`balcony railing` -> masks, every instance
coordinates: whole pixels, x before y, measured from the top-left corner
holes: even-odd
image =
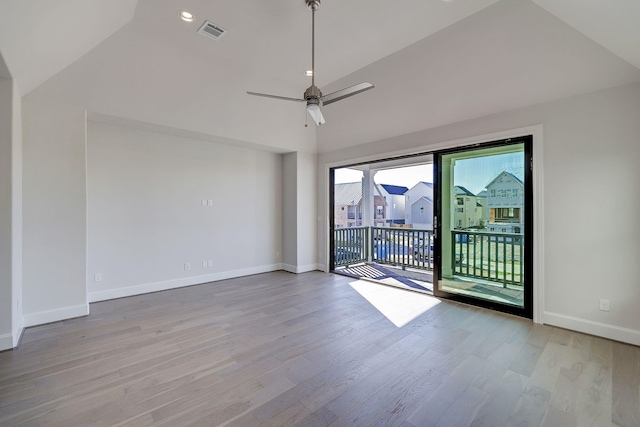
[[[524,238],[522,234],[503,233],[471,232],[455,230],[451,232],[452,241],[451,250],[451,257],[461,253],[463,262],[452,263],[454,275],[479,279],[501,283],[505,287],[509,285],[521,286],[523,282],[524,252]]]
[[[371,227],[336,228],[334,236],[335,248],[334,258],[335,268],[368,262],[398,266],[404,269],[408,268],[432,271],[434,264],[434,242],[432,230],[425,230],[401,228]],[[451,232],[451,248],[449,262],[454,276],[466,277],[500,283],[504,286],[521,286],[523,282],[524,252],[524,236],[520,234],[479,232],[455,230]]]
[[[433,234],[431,230],[426,230],[399,228],[371,227],[373,248],[371,252],[373,261],[380,264],[388,264],[404,268],[408,267],[425,270],[432,270],[433,266]]]
[[[346,228],[335,229],[334,236],[334,243],[335,247],[334,254],[334,259],[335,267],[352,265],[367,262],[369,258],[370,236],[369,227],[350,227]]]

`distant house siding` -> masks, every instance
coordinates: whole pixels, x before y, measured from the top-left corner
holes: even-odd
[[[496,232],[519,233],[523,233],[524,219],[524,184],[515,176],[507,172],[501,172],[487,187],[487,206],[489,209],[489,218],[488,231]]]
[[[422,198],[417,200],[412,204],[410,209],[413,227],[417,229],[422,229],[433,230],[433,203],[425,198]]]

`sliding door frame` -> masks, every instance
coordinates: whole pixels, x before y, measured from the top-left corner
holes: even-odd
[[[439,151],[466,146],[470,146],[503,139],[516,138],[529,135],[533,135],[533,175],[532,179],[533,193],[533,214],[534,240],[530,248],[533,252],[533,322],[538,323],[544,323],[545,313],[545,266],[544,257],[545,235],[544,202],[544,126],[540,124],[487,133],[478,133],[474,135],[450,140],[446,136],[438,142],[424,140],[421,145],[419,138],[414,141],[412,147],[371,154],[350,157],[346,157],[340,160],[320,160],[322,170],[320,178],[324,187],[324,200],[326,204],[319,213],[322,225],[321,229],[324,236],[321,263],[323,272],[330,272],[330,243],[332,230],[329,226],[330,219],[332,214],[333,204],[329,204],[331,190],[329,177],[334,169],[381,161],[433,154]]]
[[[434,152],[434,163],[433,167],[434,181],[434,214],[437,219],[434,229],[435,235],[434,247],[436,256],[433,273],[433,284],[434,296],[494,310],[532,319],[534,318],[534,246],[535,242],[534,233],[534,220],[533,135],[503,139],[487,142],[455,147]],[[505,147],[516,144],[524,144],[524,152],[524,258],[525,262],[523,287],[524,295],[522,307],[495,302],[490,300],[475,298],[461,294],[448,292],[441,289],[443,255],[442,250],[443,236],[442,211],[445,205],[442,198],[443,169],[442,160],[444,155],[467,152],[486,148]]]

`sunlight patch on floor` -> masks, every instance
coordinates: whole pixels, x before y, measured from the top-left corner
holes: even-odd
[[[441,302],[437,299],[428,295],[378,284],[363,280],[359,280],[350,283],[351,287],[357,291],[362,296],[395,325],[400,328],[428,310]]]

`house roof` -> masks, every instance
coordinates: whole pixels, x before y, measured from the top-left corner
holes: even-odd
[[[345,183],[335,184],[334,191],[334,198],[336,206],[352,205],[356,205],[360,204],[362,197],[362,182],[354,182],[352,183]]]
[[[524,186],[524,185],[523,181],[513,174],[505,171],[503,171],[494,178],[487,186],[487,188],[500,178],[503,176],[507,176],[513,179],[522,186]]]
[[[475,196],[474,194],[464,187],[462,186],[455,186],[454,189],[456,195],[462,195]]]
[[[433,203],[433,201],[430,197],[424,196],[421,197],[412,203],[412,205],[420,201],[426,201],[430,203]]]
[[[322,128],[304,127],[304,105],[248,96],[246,90],[300,98],[310,82],[302,71],[310,67],[310,13],[302,1],[276,0],[255,2],[191,0],[187,4],[197,21],[189,24],[178,20],[175,2],[151,0],[93,0],[89,2],[50,1],[46,7],[33,7],[32,1],[3,1],[0,11],[0,51],[6,67],[0,66],[0,76],[14,78],[23,97],[35,90],[61,95],[63,101],[127,126],[153,126],[167,133],[237,145],[242,144],[282,153],[300,150],[327,152],[567,97],[640,81],[640,50],[632,41],[640,39],[640,2],[628,0],[603,1],[547,0],[402,1],[360,0],[324,2],[317,14],[317,85],[324,94],[369,80],[376,88],[322,109],[327,122]],[[196,32],[206,19],[229,31],[216,42]],[[394,28],[393,37],[379,28]],[[477,67],[479,57],[486,66]]]
[[[393,195],[402,195],[408,191],[408,188],[403,186],[399,186],[386,184],[379,184],[388,194]]]

